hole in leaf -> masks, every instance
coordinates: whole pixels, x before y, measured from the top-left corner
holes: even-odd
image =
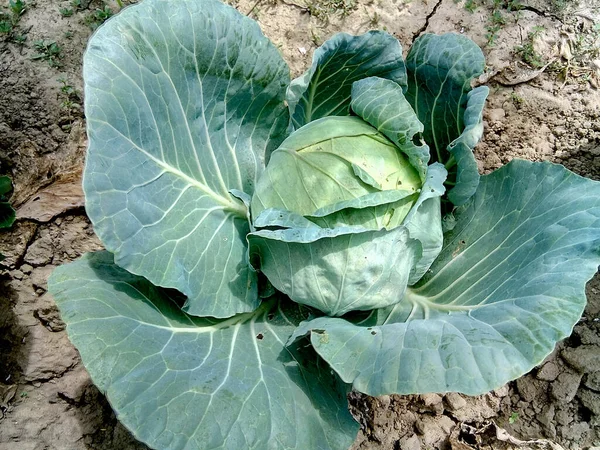
[[[419,146],[423,145],[423,138],[422,133],[418,132],[413,135],[412,139],[411,139],[413,144],[418,147]]]
[[[258,333],[260,334],[257,334],[256,338],[259,340],[261,340],[265,337],[264,336],[262,333]]]

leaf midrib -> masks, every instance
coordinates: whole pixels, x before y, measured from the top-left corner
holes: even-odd
[[[157,158],[139,146],[110,123],[96,118],[89,118],[88,123],[96,123],[107,126],[113,130],[126,141],[130,143],[133,147],[166,172],[168,172],[182,179],[187,183],[203,192],[216,202],[221,205],[224,210],[228,210],[241,217],[246,218],[247,214],[246,208],[243,203],[220,196],[206,185],[193,178],[176,168]]]

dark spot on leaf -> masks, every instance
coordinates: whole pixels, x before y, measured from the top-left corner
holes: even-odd
[[[377,333],[377,332],[373,330],[372,332],[371,330],[371,335],[376,335]]]
[[[261,340],[265,337],[264,336],[262,333],[258,333],[260,334],[257,334],[256,338],[259,340]]]
[[[461,245],[465,245],[466,243],[466,241],[465,240],[461,240],[460,243]]]

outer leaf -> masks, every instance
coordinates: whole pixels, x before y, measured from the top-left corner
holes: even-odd
[[[456,162],[456,169],[451,171],[453,175],[452,180],[456,185],[448,191],[448,198],[454,205],[459,206],[465,203],[476,191],[480,179],[477,164],[473,155],[473,150],[483,135],[483,111],[486,99],[489,92],[489,88],[485,86],[481,86],[474,89],[467,94],[467,106],[464,115],[465,128],[461,135],[449,144],[448,150]]]
[[[288,90],[287,99],[294,127],[297,129],[313,120],[328,116],[345,116],[350,114],[350,95],[353,82],[371,76],[391,79],[402,86],[406,87],[406,73],[400,44],[394,37],[385,32],[371,31],[360,36],[353,36],[344,33],[336,34],[315,51],[311,68],[300,77],[292,81]]]
[[[424,34],[417,39],[410,50],[406,62],[408,77],[408,90],[405,94],[424,126],[424,138],[431,148],[434,160],[453,168],[450,179],[454,182],[457,170],[461,175],[456,181],[456,192],[449,196],[456,205],[464,203],[476,190],[478,177],[477,168],[472,152],[467,152],[466,147],[472,149],[481,136],[481,113],[487,92],[487,88],[481,88],[469,97],[472,79],[483,72],[485,63],[483,54],[477,45],[467,37],[450,33],[442,35]],[[464,132],[469,136],[459,139],[461,145],[453,151],[448,146]],[[453,155],[456,161],[450,160]],[[468,99],[472,104],[468,105]]]
[[[424,181],[428,163],[430,158],[429,148],[426,144],[414,142],[424,129],[423,125],[419,120],[410,104],[404,96],[402,88],[395,82],[375,77],[371,77],[354,83],[352,87],[352,95],[351,108],[357,114],[396,144],[401,151],[408,157],[410,162],[420,175],[422,181]]]
[[[421,255],[421,247],[418,241],[411,239],[406,228],[399,227],[389,231],[367,231],[341,227],[334,229],[323,229],[307,228],[270,231],[263,230],[249,235],[251,260],[258,260],[257,265],[277,290],[287,294],[294,301],[314,307],[330,315],[342,315],[353,310],[368,310],[394,304],[402,298],[412,268]]]
[[[541,362],[554,348],[557,341],[570,334],[585,306],[585,283],[596,273],[600,259],[600,183],[582,178],[557,165],[516,161],[483,178],[476,194],[468,204],[458,209],[456,226],[446,237],[442,252],[420,284],[408,290],[404,300],[393,307],[378,311],[360,325],[354,325],[342,319],[319,318],[301,325],[294,337],[311,331],[311,342],[318,352],[346,382],[353,383],[354,388],[370,395],[456,391],[472,394],[488,391],[522,375]]]
[[[264,167],[265,155],[282,141],[288,122],[287,110],[283,106],[284,91],[289,80],[288,69],[277,50],[262,34],[256,23],[216,0],[147,0],[126,10],[104,25],[92,38],[84,59],[85,103],[90,142],[84,179],[87,211],[105,247],[115,253],[117,264],[161,286],[175,288],[189,297],[184,307],[191,314],[224,317],[257,307],[256,276],[245,261],[245,234],[249,231],[245,205],[229,191],[253,194],[254,182]]]
[[[358,428],[347,410],[346,389],[315,354],[304,346],[286,349],[284,345],[298,322],[308,314],[290,302],[273,300],[263,303],[257,311],[222,321],[194,318],[182,313],[171,297],[142,278],[128,273],[112,263],[112,254],[102,252],[87,255],[77,262],[58,268],[50,278],[49,286],[58,304],[70,338],[80,351],[84,364],[98,387],[106,394],[121,421],[141,440],[156,449],[341,449],[350,446]]]

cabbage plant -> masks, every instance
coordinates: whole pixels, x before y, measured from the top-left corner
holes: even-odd
[[[484,393],[526,373],[551,353],[557,341],[570,334],[585,305],[584,287],[600,263],[600,184],[578,176],[558,165],[516,160],[480,179],[472,150],[482,134],[482,112],[488,88],[470,86],[485,67],[481,50],[465,36],[424,34],[415,41],[404,61],[401,46],[390,34],[374,31],[358,36],[337,34],[316,50],[310,70],[293,81],[277,48],[265,38],[255,22],[216,0],[146,0],[107,21],[92,37],[84,58],[85,104],[89,142],[84,178],[87,212],[106,249],[54,270],[49,283],[70,336],[95,384],[104,392],[120,420],[139,439],[156,449],[344,449],[352,443],[359,428],[347,409],[349,389],[371,395],[440,392]]]

